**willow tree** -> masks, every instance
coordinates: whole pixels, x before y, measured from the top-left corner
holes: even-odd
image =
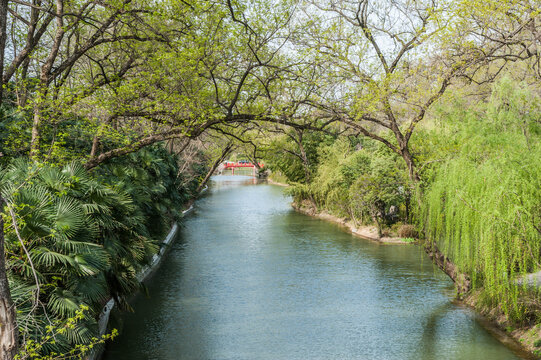
[[[541,307],[537,293],[516,281],[526,273],[538,272],[541,267],[541,161],[541,123],[539,119],[541,99],[535,91],[536,85],[529,86],[511,81],[507,76],[493,86],[489,101],[465,107],[463,99],[445,104],[440,127],[431,131],[436,136],[444,137],[439,146],[446,147],[453,143],[453,153],[448,155],[440,165],[431,171],[433,179],[424,196],[421,220],[428,236],[453,258],[458,266],[472,275],[473,287],[482,289],[481,295],[485,302],[498,308],[515,320],[539,319]]]

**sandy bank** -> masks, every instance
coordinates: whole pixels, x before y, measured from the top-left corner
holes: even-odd
[[[285,183],[283,183],[277,182],[269,178],[266,179],[268,184],[270,184],[284,187],[288,187],[289,185]]]
[[[298,212],[321,219],[339,224],[347,229],[354,235],[364,239],[386,244],[408,245],[414,243],[404,241],[398,237],[379,237],[375,226],[357,226],[353,221],[338,217],[323,211],[319,212],[313,207],[302,204],[301,205],[292,203],[292,207]]]

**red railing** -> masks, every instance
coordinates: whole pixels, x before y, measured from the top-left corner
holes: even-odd
[[[251,168],[254,167],[254,164],[250,163],[242,162],[228,162],[224,163],[224,168],[234,168],[247,167]],[[264,166],[264,164],[262,163],[258,163],[258,164],[260,168]]]

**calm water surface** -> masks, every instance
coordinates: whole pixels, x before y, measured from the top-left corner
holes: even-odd
[[[211,192],[197,203],[195,212],[186,218],[181,233],[159,269],[148,284],[149,297],[139,296],[134,301],[135,313],[122,316],[123,332],[108,349],[105,358],[109,360],[180,359],[486,359],[520,359],[481,327],[470,310],[455,305],[451,302],[454,293],[451,281],[435,268],[418,247],[380,245],[353,237],[335,225],[293,212],[280,186],[254,185],[245,177],[215,177]]]

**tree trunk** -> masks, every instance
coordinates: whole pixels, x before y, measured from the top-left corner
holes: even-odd
[[[13,360],[18,351],[18,330],[16,322],[16,314],[14,305],[11,297],[7,274],[5,259],[4,242],[4,224],[3,219],[0,215],[0,360]],[[0,209],[2,209],[4,204],[4,199],[0,195]]]
[[[3,79],[6,83],[10,79],[18,68],[21,67],[20,72],[20,76],[17,82],[17,104],[19,107],[23,107],[27,104],[29,89],[28,90],[27,78],[28,70],[30,63],[30,55],[32,51],[45,31],[49,22],[54,18],[51,14],[43,21],[37,35],[36,30],[40,16],[41,0],[33,0],[32,4],[36,7],[32,7],[30,11],[30,18],[26,40],[26,44],[22,51],[18,54],[6,71],[2,76]]]
[[[5,44],[6,42],[7,34],[6,30],[7,26],[7,18],[8,4],[8,0],[0,0],[0,76],[2,76],[4,67]],[[3,81],[0,81],[0,104],[2,103],[3,95],[3,88],[4,84]]]
[[[378,238],[381,238],[383,233],[382,232],[382,226],[380,220],[379,222],[378,213],[379,213],[378,209],[373,206],[371,206],[370,213],[371,216],[373,221],[376,225],[377,228]]]
[[[63,20],[64,12],[64,0],[56,0],[56,30],[53,43],[51,49],[45,62],[42,66],[40,72],[40,85],[38,89],[36,103],[34,106],[34,114],[30,147],[30,157],[35,160],[39,153],[40,137],[40,129],[44,111],[44,103],[46,100],[49,86],[52,80],[51,71],[60,50],[61,44],[65,33],[65,29]]]
[[[199,185],[196,191],[196,194],[199,194],[207,183],[210,178],[214,172],[229,153],[232,150],[233,146],[232,144],[228,144],[223,150],[222,153],[219,158],[216,159],[211,168],[210,168],[202,182]]]
[[[405,221],[408,225],[410,223],[411,219],[410,219],[411,195],[409,191],[408,192],[405,197]]]
[[[382,227],[380,221],[378,219],[377,215],[372,217],[373,220],[376,224],[377,229],[378,239],[382,238],[383,233],[382,231]]]
[[[27,58],[22,64],[22,68],[20,72],[20,77],[17,81],[16,91],[17,93],[17,106],[22,108],[22,107],[26,106],[28,99],[29,90],[26,82],[28,75],[28,70],[30,63],[30,58]]]
[[[403,147],[402,146],[401,153],[403,158],[408,168],[408,171],[410,179],[413,183],[417,183],[420,181],[420,177],[416,170],[415,163],[414,165],[413,157],[410,152],[407,146],[407,145]]]
[[[99,142],[99,136],[97,135],[96,134],[93,138],[91,150],[89,157],[90,158],[94,158],[96,155],[98,150]]]
[[[299,147],[302,162],[305,173],[305,181],[306,183],[310,183],[311,179],[311,173],[309,165],[310,165],[307,156],[306,152],[302,143],[303,139],[303,134],[301,130],[297,130],[298,138],[299,139],[295,139]]]
[[[30,150],[30,157],[35,160],[39,154],[40,136],[41,114],[42,108],[41,110],[41,105],[37,104],[34,109],[33,122],[31,135]]]
[[[305,171],[305,177],[306,183],[310,183],[311,179],[311,173],[307,156],[303,146],[302,143],[299,143],[299,147],[302,159],[304,171]]]

